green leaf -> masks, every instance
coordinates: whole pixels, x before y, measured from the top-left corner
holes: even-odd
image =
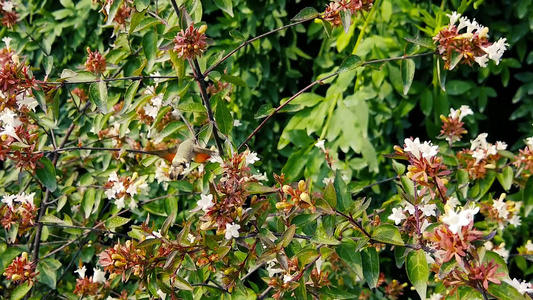
[[[449,95],[461,95],[467,92],[472,89],[472,85],[469,82],[461,80],[452,80],[448,82],[447,81],[446,87],[447,85],[446,89]]]
[[[328,38],[332,37],[331,36],[332,30],[332,26],[329,22],[324,20],[320,20],[321,23],[323,27],[325,33]]]
[[[233,127],[233,118],[225,102],[226,101],[218,101],[215,113],[215,116],[214,116],[218,126],[218,128],[224,135],[228,135],[231,131]]]
[[[61,219],[56,216],[49,214],[47,214],[43,216],[38,220],[42,223],[49,223],[60,224],[64,224],[65,222]]]
[[[329,205],[334,208],[337,206],[337,196],[336,194],[334,185],[332,183],[328,183],[327,187],[326,185],[323,195],[325,201],[326,200]]]
[[[416,37],[412,38],[410,37],[405,37],[404,39],[409,42],[420,46],[434,50],[436,47],[432,39],[430,38],[424,38]]]
[[[42,110],[46,112],[46,99],[43,91],[42,90],[38,90],[32,89],[32,93],[35,98],[38,102]]]
[[[360,279],[364,279],[363,271],[363,267],[361,253],[358,251],[356,251],[356,245],[349,242],[344,242],[335,248],[335,250],[339,257],[347,263],[348,265]]]
[[[459,53],[454,51],[452,54],[452,57],[450,63],[449,68],[450,72],[452,70],[458,65],[462,58],[462,55]]]
[[[259,119],[264,118],[268,116],[274,112],[275,110],[272,106],[272,105],[267,103],[262,105],[261,106],[255,114],[254,117],[255,119]]]
[[[46,258],[39,261],[37,268],[39,272],[37,277],[40,282],[45,284],[49,286],[50,288],[55,289],[56,287],[57,274],[57,270],[62,266],[61,262],[55,259],[51,258]]]
[[[215,5],[228,14],[232,17],[234,17],[233,11],[232,0],[214,0]]]
[[[317,219],[317,228],[315,234],[315,235],[311,241],[315,243],[329,245],[338,245],[342,242],[332,236],[327,234],[327,233],[323,226],[321,219]]]
[[[156,58],[157,54],[157,34],[155,30],[150,30],[144,35],[142,43],[143,47],[143,48],[146,58],[148,61],[147,65],[147,69],[150,70],[152,67]]]
[[[404,59],[406,60],[402,60],[400,65],[402,82],[403,84],[403,91],[404,95],[407,95],[413,81],[415,72],[415,64],[413,60],[411,59]]]
[[[440,86],[443,91],[446,91],[446,80],[447,72],[444,68],[444,66],[440,67],[442,63],[440,59],[437,59],[437,75],[439,83]]]
[[[89,87],[89,99],[100,109],[101,113],[107,113],[108,111],[107,105],[108,101],[108,96],[106,83],[104,81],[100,81],[97,83],[91,83]]]
[[[406,271],[409,279],[422,299],[426,299],[428,278],[429,276],[429,269],[424,251],[425,250],[420,249],[418,250],[414,250],[409,253],[407,257],[406,264]]]
[[[64,81],[71,82],[82,82],[93,81],[98,80],[98,77],[92,73],[87,71],[82,71],[76,72],[68,69],[64,69],[61,74],[60,77],[59,81],[66,80]]]
[[[522,200],[524,204],[525,208],[524,217],[528,217],[530,212],[533,208],[533,176],[530,176],[527,181],[524,189],[523,192]]]
[[[131,83],[126,90],[126,91],[124,95],[124,102],[122,110],[121,109],[121,114],[122,114],[127,111],[133,101],[134,98],[136,94],[141,81],[139,80]]]
[[[303,9],[293,18],[290,20],[295,22],[313,19],[319,16],[320,15],[318,11],[315,8],[311,7],[307,7]]]
[[[184,279],[181,277],[176,275],[174,278],[174,282],[173,283],[174,287],[175,287],[181,290],[193,291],[193,287]]]
[[[145,10],[150,4],[150,0],[134,0],[135,9],[139,12],[141,12]]]
[[[263,185],[257,182],[249,182],[244,184],[245,189],[247,190],[249,194],[270,194],[277,193],[278,189],[271,187]]]
[[[344,9],[340,11],[342,25],[344,29],[344,32],[348,34],[351,23],[351,17],[352,15],[350,10],[348,9]]]
[[[246,82],[241,79],[240,77],[230,75],[222,74],[221,75],[221,80],[241,87],[247,87],[247,86]]]
[[[489,282],[488,292],[492,295],[498,299],[503,300],[517,300],[526,299],[526,297],[518,292],[514,287],[505,282],[501,282],[500,284],[495,284],[491,282],[490,284]]]
[[[173,121],[164,128],[158,136],[158,138],[162,140],[164,138],[172,134],[178,130],[187,126],[181,122],[175,121]]]
[[[355,55],[349,55],[341,64],[337,72],[338,74],[353,70],[362,65],[363,63],[360,57]]]
[[[39,159],[38,164],[42,164],[42,168],[38,167],[35,171],[37,176],[42,183],[46,187],[51,191],[49,192],[54,192],[57,188],[57,186],[56,171],[54,166],[50,160],[46,157],[44,156]]]
[[[186,103],[181,103],[177,106],[180,111],[187,112],[206,113],[206,110],[203,104],[196,102],[184,102]]]
[[[433,95],[430,89],[424,89],[424,90],[421,94],[420,103],[420,107],[425,116],[430,116],[433,110]]]
[[[497,174],[496,176],[498,180],[504,189],[508,192],[511,187],[513,182],[514,177],[514,173],[512,167],[508,166],[504,168],[502,172]]]
[[[379,261],[379,257],[377,252],[374,247],[368,247],[361,252],[361,256],[363,265],[363,274],[366,281],[370,288],[376,288],[379,277],[379,268],[380,270]]]
[[[345,213],[352,204],[353,202],[351,196],[351,195],[348,190],[346,184],[342,178],[341,173],[337,170],[335,174],[334,185],[335,191],[337,199],[337,206],[333,208],[335,208],[341,212]]]
[[[238,40],[244,40],[242,41],[246,40],[246,39],[242,33],[240,31],[236,30],[231,30],[229,33],[230,36]]]
[[[84,216],[86,219],[90,217],[92,212],[95,201],[96,194],[96,190],[93,188],[89,188],[84,192],[81,205],[82,209],[84,212]]]
[[[383,243],[396,245],[400,246],[404,246],[405,244],[397,227],[393,225],[389,224],[382,224],[374,230],[372,235],[372,239]]]
[[[126,218],[118,216],[115,216],[106,220],[106,227],[110,229],[112,229],[126,224],[131,221],[130,220],[129,218]]]
[[[296,226],[294,225],[289,226],[287,229],[278,240],[278,243],[281,243],[284,248],[288,246],[291,242],[295,233],[296,229]]]
[[[28,282],[26,282],[21,285],[17,287],[13,290],[13,292],[10,297],[10,300],[19,300],[23,298],[31,289],[31,287]]]

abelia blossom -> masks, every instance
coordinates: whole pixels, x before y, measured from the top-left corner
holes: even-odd
[[[450,19],[450,24],[439,32],[433,39],[436,44],[439,52],[445,62],[445,69],[453,69],[457,63],[467,64],[471,66],[473,62],[477,62],[482,67],[486,67],[489,59],[494,61],[498,65],[502,56],[508,45],[505,38],[500,38],[495,44],[488,41],[488,34],[489,29],[478,23],[475,19],[471,21],[466,17],[461,15],[454,11],[451,15],[447,15]],[[460,33],[465,27],[467,32]],[[457,19],[460,23],[456,26]]]
[[[465,117],[474,113],[467,105],[462,105],[458,110],[450,109],[450,114],[445,118],[442,114],[440,117],[441,121],[443,122],[440,133],[439,138],[445,138],[449,142],[450,146],[455,142],[460,141],[463,134],[465,134],[468,132],[463,128],[464,122],[461,121]]]
[[[472,209],[467,209],[463,208],[458,214],[454,209],[447,209],[445,214],[442,217],[442,222],[447,225],[450,230],[453,234],[457,234],[461,229],[462,227],[467,226],[473,221],[473,216],[479,212],[479,207],[476,207]]]
[[[531,284],[525,281],[520,281],[519,279],[515,278],[511,279],[513,280],[507,279],[504,280],[504,281],[515,288],[519,293],[523,295],[526,293],[533,293],[533,288]]]
[[[85,278],[85,274],[87,269],[86,269],[85,265],[82,265],[81,267],[74,271],[74,273],[78,273],[78,274],[81,279]]]
[[[362,11],[368,11],[372,8],[373,4],[373,0],[334,0],[328,4],[321,18],[326,21],[330,22],[334,28],[335,27],[342,25],[341,14],[342,11],[352,14],[356,14]]]
[[[88,47],[87,46],[86,50],[88,54],[87,57],[85,64],[85,69],[88,71],[99,75],[103,73],[106,69],[106,60],[104,56],[97,50],[93,51]]]
[[[241,227],[240,225],[233,223],[232,224],[226,223],[226,227],[225,238],[229,240],[233,238],[235,238],[239,237],[239,233],[238,231]]]
[[[198,200],[197,202],[198,208],[204,210],[202,211],[207,212],[210,208],[214,206],[215,204],[213,201],[213,196],[212,194],[206,195],[201,194],[201,200]]]
[[[29,286],[33,286],[36,281],[36,277],[38,274],[35,270],[37,265],[33,262],[29,261],[28,254],[27,252],[23,252],[20,256],[15,258],[5,269],[3,275],[8,279],[19,285],[28,282]]]
[[[504,228],[509,224],[516,226],[519,226],[521,222],[519,213],[522,205],[522,201],[517,201],[505,200],[506,194],[502,193],[498,199],[492,201],[492,206],[488,203],[482,203],[482,211],[487,217],[490,220],[497,223],[500,230]]]
[[[194,59],[202,56],[207,49],[207,38],[205,34],[204,34],[207,29],[207,26],[203,25],[198,29],[194,27],[194,24],[192,24],[185,30],[181,30],[176,36],[174,40],[174,52],[177,52],[178,56],[183,59]]]

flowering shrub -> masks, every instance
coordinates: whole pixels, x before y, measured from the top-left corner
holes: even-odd
[[[31,6],[0,0],[5,48],[0,49],[0,159],[3,163],[0,216],[6,234],[1,239],[3,296],[12,298],[127,299],[132,297],[170,299],[248,298],[253,299],[401,299],[405,297],[425,299],[528,299],[533,291],[530,283],[533,246],[528,228],[533,208],[533,136],[508,149],[507,142],[492,140],[488,133],[469,135],[478,131],[473,119],[480,114],[465,101],[447,102],[446,75],[463,67],[471,73],[505,65],[506,37],[490,43],[487,28],[455,11],[447,15],[443,7],[422,14],[431,28],[423,30],[427,38],[406,38],[404,51],[384,48],[374,57],[370,45],[387,39],[364,36],[376,17],[391,20],[392,1],[332,0],[322,12],[305,7],[287,24],[258,35],[246,35],[234,29],[230,33],[233,43],[216,42],[223,19],[203,18],[203,14],[219,8],[228,19],[249,13],[228,1],[155,2],[122,0],[66,2],[53,15],[58,21],[86,11],[96,17],[98,28],[108,28],[96,43],[78,44],[85,58],[64,65],[42,38],[44,58],[32,56],[32,48],[24,41],[33,34],[25,30]],[[300,49],[272,40],[274,34],[291,27],[295,35],[309,26],[308,35],[336,41],[339,52],[351,43],[354,51],[337,64],[326,59],[327,46],[315,59],[324,64],[315,70],[315,81],[275,104],[265,103],[257,109],[242,104],[257,96],[259,79],[247,57],[253,49],[284,47],[295,56],[309,56]],[[378,140],[393,113],[403,117],[419,100],[426,115],[428,97],[436,98],[435,123],[429,138],[397,136],[404,144],[383,146]],[[432,89],[417,95],[423,84],[414,80],[421,59],[434,57]],[[296,112],[283,127],[273,121],[275,114]],[[357,30],[360,35],[352,42],[342,40]],[[266,160],[280,154],[284,164]],[[383,72],[394,74],[389,84]],[[276,152],[268,144],[278,140]],[[377,192],[389,183],[389,191]],[[271,85],[270,93],[282,92]],[[514,236],[523,228],[525,236]],[[406,97],[396,104],[395,96]],[[485,69],[472,68],[474,62]]]

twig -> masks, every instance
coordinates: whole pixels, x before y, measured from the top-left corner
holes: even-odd
[[[256,135],[259,130],[263,128],[266,123],[271,119],[273,115],[277,113],[284,107],[297,97],[312,87],[319,83],[321,83],[326,80],[339,74],[340,73],[336,72],[323,78],[315,81],[301,90],[290,98],[284,103],[274,110],[271,114],[267,116],[259,126],[248,136],[244,142],[239,145],[238,149],[242,148],[254,135]],[[407,56],[403,56],[391,58],[373,60],[365,62],[359,65],[361,67],[372,64],[401,60],[423,56],[433,55],[438,52],[427,52],[429,53],[424,53]]]
[[[277,113],[287,105],[293,100],[306,91],[317,84],[322,83],[323,81],[335,76],[339,74],[336,72],[323,78],[319,80],[315,80],[315,81],[304,88],[290,98],[284,103],[282,104],[266,117],[260,125],[246,138],[244,142],[243,142],[239,145],[238,149],[242,148],[258,131],[262,129],[267,122],[273,117],[273,115]]]
[[[257,300],[261,300],[265,298],[269,292],[273,289],[270,285],[266,290],[261,293],[257,298]]]
[[[265,33],[253,38],[249,40],[244,41],[243,43],[233,50],[226,55],[217,62],[207,69],[202,75],[206,76],[213,70],[235,53],[242,48],[251,43],[257,40],[269,35],[288,28],[294,26],[301,24],[305,22],[313,20],[317,18],[318,17],[315,17],[311,18],[299,21],[289,24],[283,26]]]
[[[220,139],[218,127],[215,121],[210,103],[210,100],[207,94],[207,89],[205,80],[205,76],[201,72],[200,67],[196,59],[189,59],[189,63],[193,71],[193,76],[199,87],[202,100],[204,105],[206,109],[208,118],[213,127],[213,133],[216,145],[219,151],[219,155],[222,156],[224,155],[224,150]]]
[[[145,76],[139,75],[141,76],[132,76],[116,78],[110,78],[93,80],[72,82],[68,81],[68,79],[62,82],[49,82],[39,81],[36,83],[43,85],[71,85],[84,84],[97,83],[102,81],[104,82],[108,82],[128,80],[133,80],[156,79],[179,79],[179,77],[177,76]]]
[[[221,291],[225,293],[229,293],[227,292],[229,291],[221,287],[215,285],[211,285],[203,283],[200,283],[196,284],[191,284],[191,286],[199,286],[213,288]]]

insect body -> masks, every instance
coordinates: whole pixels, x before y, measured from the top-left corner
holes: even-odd
[[[199,163],[204,162],[217,152],[207,149],[203,148],[195,144],[192,139],[187,139],[181,143],[178,147],[176,154],[173,159],[170,167],[169,174],[170,179],[175,180],[180,180],[183,176],[186,169],[191,161],[197,162]]]

